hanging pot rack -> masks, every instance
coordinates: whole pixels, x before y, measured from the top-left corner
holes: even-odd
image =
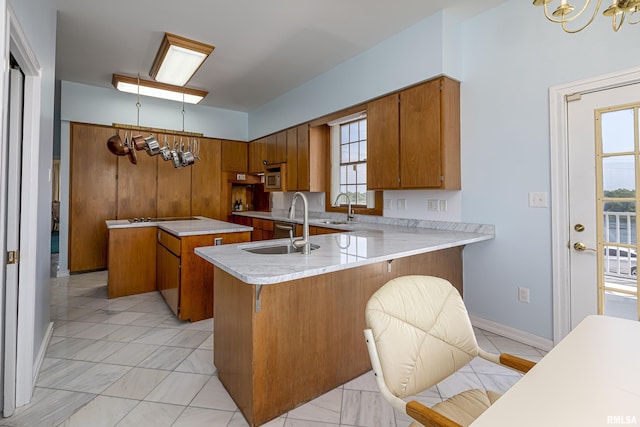
[[[184,107],[184,92],[181,112],[182,116],[182,131],[144,127],[139,126],[140,120],[140,93],[136,102],[137,114],[137,126],[113,123],[117,133],[108,139],[107,147],[111,153],[120,156],[128,154],[131,162],[137,164],[136,151],[145,150],[150,157],[160,154],[164,161],[172,160],[175,168],[186,167],[194,164],[196,160],[200,160],[199,152],[200,144],[198,138],[202,137],[203,133],[187,132],[184,129],[186,111]],[[154,134],[165,134],[164,146],[160,144]],[[167,140],[167,133],[174,137],[173,146],[170,146]],[[123,142],[119,135],[120,128],[125,131],[125,141]],[[132,135],[134,130],[138,133],[150,133],[149,137],[144,137],[140,134],[136,136]],[[128,131],[132,134],[130,140],[127,136]],[[186,143],[182,140],[186,136]],[[179,142],[175,140],[179,136]],[[192,136],[193,141],[189,142]]]
[[[117,123],[112,123],[112,126],[117,129],[126,130],[133,130],[138,131],[144,133],[163,134],[167,134],[179,136],[186,136],[199,138],[204,137],[204,133],[191,132],[160,128],[148,127],[144,127],[140,126]]]

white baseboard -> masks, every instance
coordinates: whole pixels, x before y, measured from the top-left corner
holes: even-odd
[[[47,348],[53,333],[53,327],[54,323],[50,322],[47,329],[44,339],[43,339],[35,361],[34,360],[33,373],[33,379],[32,384],[35,386],[38,375],[44,359]]]
[[[489,320],[470,315],[471,322],[473,326],[522,343],[529,345],[542,350],[548,351],[553,348],[553,341],[536,335]]]

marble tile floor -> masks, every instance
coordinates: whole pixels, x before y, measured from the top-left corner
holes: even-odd
[[[107,272],[95,272],[51,279],[51,317],[54,322],[54,331],[38,378],[32,402],[16,411],[12,417],[0,419],[0,426],[12,427],[73,426],[109,427],[114,426],[232,427],[248,426],[243,417],[218,379],[213,361],[213,319],[194,323],[177,321],[158,292],[108,300],[106,287]],[[406,426],[411,423],[406,415],[395,412],[379,394],[373,375],[369,372],[264,425],[270,427],[335,427],[339,426],[384,427]],[[476,358],[460,371],[415,398],[430,406],[465,389],[479,387],[503,392],[519,379],[519,374]],[[476,328],[478,343],[489,352],[507,351],[536,361],[544,355],[543,351]]]

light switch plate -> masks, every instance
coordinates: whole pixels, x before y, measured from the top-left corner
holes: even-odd
[[[397,206],[398,210],[406,210],[407,206],[406,203],[406,199],[397,199]]]
[[[529,202],[529,207],[534,208],[544,208],[548,207],[547,192],[528,192]]]

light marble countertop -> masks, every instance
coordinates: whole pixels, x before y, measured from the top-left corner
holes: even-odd
[[[211,219],[205,217],[197,216],[196,219],[186,219],[182,220],[178,219],[169,221],[158,221],[136,222],[132,223],[127,220],[110,220],[106,221],[107,229],[128,228],[155,226],[171,234],[179,237],[196,235],[213,234],[220,234],[240,232],[249,232],[253,230],[252,227]]]
[[[409,220],[399,220],[380,217],[364,222],[358,220],[364,217],[356,217],[356,221],[350,224],[338,225],[321,223],[323,218],[310,218],[310,224],[334,228],[344,227],[353,230],[333,234],[310,236],[310,242],[321,246],[307,255],[297,253],[276,255],[272,254],[267,255],[248,252],[245,249],[289,244],[289,239],[281,239],[258,242],[196,248],[195,253],[235,277],[246,283],[260,285],[266,285],[318,275],[443,249],[480,242],[494,238],[494,228],[490,225],[455,223]],[[286,214],[282,215],[265,212],[244,212],[236,214],[258,218],[276,220],[286,219]],[[332,214],[328,218],[339,220],[345,217]]]

